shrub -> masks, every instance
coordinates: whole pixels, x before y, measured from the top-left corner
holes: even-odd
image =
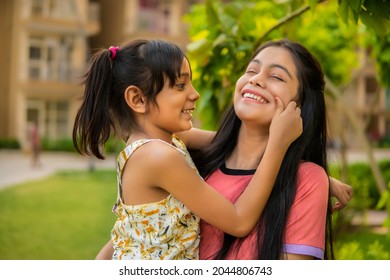
[[[3,138],[5,139],[0,139],[0,149],[19,149],[20,147],[20,142],[19,144],[18,140],[11,138]]]
[[[46,139],[42,139],[41,143],[42,149],[42,150],[49,151],[56,151],[75,152],[75,150],[72,139],[68,138],[66,139],[60,139],[56,140]],[[105,145],[105,153],[112,153],[116,154],[120,152],[124,147],[125,143],[122,141],[118,140],[114,138],[109,138]]]
[[[390,148],[390,135],[387,135],[383,137],[379,140],[378,146],[382,148]]]
[[[68,152],[75,151],[72,140],[70,139],[60,139],[56,140],[48,139],[42,139],[41,144],[42,150],[49,151],[66,151]]]
[[[380,199],[380,194],[378,189],[373,175],[369,164],[364,162],[355,162],[357,163],[352,163],[347,167],[348,177],[346,182],[352,187],[354,192],[353,199],[349,204],[349,207],[356,210],[360,210],[369,208],[371,209],[375,209]],[[378,164],[385,181],[386,183],[390,182],[390,160],[381,160]],[[330,175],[336,178],[340,178],[340,174],[338,166],[330,166]]]

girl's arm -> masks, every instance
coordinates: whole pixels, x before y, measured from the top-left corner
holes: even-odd
[[[143,154],[138,156],[137,167],[141,171],[147,169],[149,185],[159,186],[178,199],[196,215],[210,224],[232,235],[242,237],[247,235],[257,222],[261,214],[271,192],[283,158],[289,146],[302,132],[302,120],[300,116],[300,111],[295,102],[290,103],[283,112],[283,105],[278,101],[279,106],[271,124],[269,140],[263,157],[249,185],[234,204],[208,185],[204,181],[187,163],[182,155],[168,145],[158,142],[148,143],[148,150],[141,147]]]
[[[95,258],[97,260],[111,260],[114,251],[112,241],[110,241],[112,240],[108,241],[106,245],[101,249]]]
[[[353,195],[353,191],[352,187],[332,177],[330,177],[330,195],[334,197],[338,200],[333,206],[333,211],[339,210],[345,207],[347,204],[351,199]]]
[[[210,145],[216,133],[215,131],[210,131],[197,128],[192,128],[189,130],[177,133],[175,133],[185,144],[188,149],[196,150],[201,149]]]

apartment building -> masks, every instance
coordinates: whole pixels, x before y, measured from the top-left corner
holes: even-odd
[[[95,0],[100,4],[101,10],[101,24],[102,22],[101,32],[95,36],[91,37],[91,48],[106,48],[112,45],[119,45],[130,40],[139,38],[150,39],[158,38],[172,41],[176,43],[184,49],[189,41],[187,26],[183,21],[183,17],[189,10],[192,4],[202,2],[204,0],[117,0],[113,1],[109,0]]]
[[[368,139],[373,146],[378,145],[385,139],[388,147],[390,138],[390,90],[383,87],[377,82],[377,73],[375,67],[375,63],[365,50],[360,50],[359,55],[360,65],[363,65],[362,69],[357,70],[357,73],[353,73],[354,80],[347,87],[344,92],[339,104],[334,103],[332,100],[328,99],[328,116],[330,127],[330,135],[332,143],[337,147],[343,140],[348,148],[360,148],[362,144],[357,132],[351,121],[344,113],[346,109],[351,110],[356,118],[361,124]]]
[[[41,138],[53,140],[65,138],[70,138],[75,113],[79,105],[77,98],[82,94],[81,77],[86,69],[89,50],[88,37],[98,33],[100,29],[99,10],[99,4],[88,0],[5,0],[0,2],[0,36],[2,44],[0,58],[0,139],[15,139],[20,143],[23,150],[29,150],[29,127],[34,123],[38,124]]]

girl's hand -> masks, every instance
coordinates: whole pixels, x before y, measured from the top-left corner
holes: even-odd
[[[278,141],[278,143],[287,147],[301,135],[303,130],[303,125],[301,115],[301,110],[297,105],[295,101],[291,101],[285,109],[285,107],[282,100],[278,97],[275,97],[277,107],[270,126],[270,138],[273,137],[272,141]]]
[[[336,211],[341,209],[345,207],[350,200],[351,200],[353,195],[353,191],[352,187],[332,177],[330,177],[330,195],[334,197],[338,200],[332,207],[333,211]]]

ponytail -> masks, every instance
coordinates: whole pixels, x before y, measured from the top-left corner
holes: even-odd
[[[73,131],[73,140],[76,150],[82,154],[93,155],[100,159],[104,159],[102,149],[112,133],[118,134],[123,141],[135,130],[140,128],[135,118],[134,113],[128,105],[124,96],[126,89],[131,85],[138,87],[142,92],[147,102],[155,102],[157,94],[164,88],[166,77],[172,86],[180,72],[184,57],[183,51],[176,44],[160,40],[140,40],[132,41],[120,47],[112,47],[101,50],[92,56],[90,67],[85,76],[85,85],[83,102],[76,116]]]
[[[104,144],[108,139],[110,135],[113,122],[108,109],[110,104],[110,97],[112,85],[112,79],[111,52],[107,48],[94,54],[91,60],[91,65],[85,76],[85,84],[83,102],[76,116],[73,131],[73,141],[76,151],[82,154],[93,155],[100,159],[104,159],[102,148]]]

